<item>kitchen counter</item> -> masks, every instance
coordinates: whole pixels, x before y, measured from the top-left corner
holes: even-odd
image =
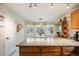
[[[43,38],[40,42],[39,40],[41,39],[30,41],[31,40],[28,41],[26,40],[17,45],[18,46],[79,46],[79,42],[76,41],[71,39],[61,38],[56,38],[54,39],[53,39],[49,40],[51,39],[46,40],[44,39],[43,41]]]
[[[26,40],[17,45],[18,48],[19,46],[19,52],[20,56],[59,56],[68,55],[72,55],[73,53],[72,54],[73,51],[77,52],[79,55],[79,47],[78,49],[79,46],[79,42],[76,41],[71,39],[61,38],[56,38],[48,39],[50,38],[46,39],[44,38],[40,39],[42,38],[36,38],[38,39],[34,39],[30,40],[31,39],[27,40]],[[76,47],[77,49],[75,49]],[[76,50],[77,51],[75,51],[75,50]]]

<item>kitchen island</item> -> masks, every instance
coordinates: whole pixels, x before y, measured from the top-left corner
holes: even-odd
[[[38,40],[28,41],[26,40],[17,45],[18,48],[19,46],[19,52],[20,56],[62,56],[69,55],[67,56],[72,55],[76,55],[72,52],[74,51],[76,52],[79,53],[78,50],[78,49],[75,51],[75,48],[78,48],[79,45],[79,42],[76,41],[71,39],[61,38],[54,38],[50,39],[46,39],[48,40],[42,39],[40,42],[38,38]]]

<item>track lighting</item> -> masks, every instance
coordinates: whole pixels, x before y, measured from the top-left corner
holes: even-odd
[[[66,8],[69,9],[70,8],[70,4],[68,3]]]
[[[32,6],[32,3],[30,3],[29,8],[33,7]]]
[[[51,8],[53,8],[53,3],[51,3]]]
[[[33,8],[31,7],[36,8],[37,8],[37,4],[35,2],[34,4],[30,3],[29,6],[29,8]],[[70,4],[68,3],[67,2],[66,8],[69,9],[70,8]],[[50,6],[52,7],[50,8],[54,8],[54,4],[52,2]]]
[[[36,2],[34,5],[34,8],[37,8]]]

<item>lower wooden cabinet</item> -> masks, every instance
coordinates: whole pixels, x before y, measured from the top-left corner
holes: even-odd
[[[54,52],[52,53],[56,52],[60,52],[60,47],[42,47],[41,52],[51,52],[49,53]]]
[[[60,56],[60,53],[42,53],[41,56]]]
[[[20,53],[20,56],[40,56],[40,53]]]
[[[40,52],[40,49],[36,47],[20,47],[20,52],[24,53],[27,52],[25,53],[32,52]]]
[[[24,46],[20,47],[20,52],[19,50],[20,56],[59,56],[64,55],[68,55],[73,51],[71,49],[67,49],[62,47],[55,47],[49,46],[51,47],[47,46],[49,47],[45,46],[41,46],[43,47],[37,46],[38,47],[30,46],[25,47],[27,46]],[[63,51],[62,52],[62,50],[63,50]]]

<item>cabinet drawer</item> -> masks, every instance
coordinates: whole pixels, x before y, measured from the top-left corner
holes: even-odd
[[[40,53],[20,53],[20,56],[40,56]]]
[[[20,52],[40,52],[40,49],[37,47],[20,47]]]
[[[74,49],[74,47],[63,47],[63,51],[66,52],[72,52]]]
[[[45,56],[60,56],[60,53],[43,53],[40,55]]]
[[[60,47],[45,47],[41,49],[41,52],[60,52]]]

